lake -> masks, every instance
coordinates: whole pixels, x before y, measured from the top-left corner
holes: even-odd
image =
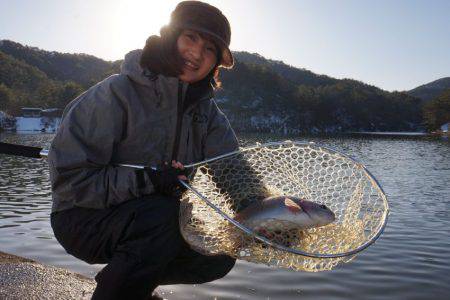
[[[449,299],[450,295],[450,183],[450,140],[425,137],[375,137],[361,136],[317,137],[295,136],[288,139],[318,143],[332,148],[348,155],[363,163],[377,179],[387,194],[391,210],[388,223],[384,233],[376,243],[358,255],[352,262],[342,265],[331,271],[315,273],[297,272],[239,261],[231,272],[224,278],[208,284],[165,286],[160,289],[168,299],[392,299]],[[45,160],[31,159],[0,155],[0,251],[31,258],[43,263],[66,268],[91,277],[103,266],[89,265],[68,255],[55,240],[49,222],[51,199],[48,168]],[[53,134],[0,134],[0,141],[36,146],[49,147]],[[256,142],[287,140],[282,136],[240,135],[243,145],[250,145]]]

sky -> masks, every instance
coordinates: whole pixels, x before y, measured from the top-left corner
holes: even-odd
[[[232,31],[231,50],[257,53],[267,58],[281,60],[290,65],[337,78],[352,78],[388,90],[407,90],[443,77],[450,77],[450,0],[444,0],[371,0],[275,0],[205,0],[223,11],[231,23]],[[122,59],[128,51],[143,47],[148,36],[159,33],[160,27],[168,23],[170,14],[179,1],[173,0],[74,0],[70,1],[52,0],[0,0],[0,39],[6,39],[50,51],[90,54],[106,60]]]

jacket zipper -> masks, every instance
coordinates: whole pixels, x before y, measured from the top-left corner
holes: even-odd
[[[177,161],[178,154],[181,135],[181,131],[183,114],[183,85],[181,81],[179,81],[178,86],[178,93],[177,114],[177,118],[176,129],[175,140],[173,145],[172,156],[172,160],[176,160]]]

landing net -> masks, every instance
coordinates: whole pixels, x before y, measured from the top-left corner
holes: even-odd
[[[373,176],[359,163],[350,158],[335,151],[312,143],[307,144],[287,141],[278,143],[270,143],[254,146],[195,165],[197,170],[191,182],[191,188],[183,196],[180,214],[180,226],[183,237],[195,250],[206,255],[225,254],[247,261],[298,270],[314,272],[331,269],[340,264],[352,260],[357,253],[370,245],[379,237],[385,226],[388,213],[388,204],[385,194]],[[336,221],[323,227],[304,230],[294,230],[288,231],[276,230],[262,236],[231,219],[240,211],[255,201],[259,201],[269,196],[293,196],[324,204],[335,213]],[[209,206],[204,199],[210,202]]]

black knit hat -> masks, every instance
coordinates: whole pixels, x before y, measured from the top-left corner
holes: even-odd
[[[221,50],[221,60],[220,65],[230,69],[234,65],[234,60],[229,47],[231,36],[231,32],[230,25],[227,19],[218,8],[206,3],[198,1],[184,1],[179,3],[171,15],[171,19],[168,27],[172,28],[191,29],[205,34],[209,36]]]

